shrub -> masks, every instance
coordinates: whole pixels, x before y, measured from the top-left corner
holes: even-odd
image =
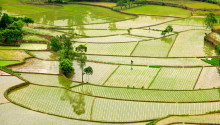
[[[74,70],[73,66],[72,68],[73,62],[71,60],[67,59],[64,59],[60,60],[60,62],[59,67],[62,72],[63,70],[64,75],[67,75],[68,73],[72,73]]]
[[[60,44],[59,39],[53,37],[53,38],[50,39],[50,44],[48,45],[50,45],[52,50],[54,51],[58,51],[62,49],[61,42]]]

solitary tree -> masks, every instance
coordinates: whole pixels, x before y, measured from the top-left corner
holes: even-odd
[[[205,19],[205,22],[206,28],[210,28],[212,31],[214,26],[217,22],[217,20],[214,13],[209,13]]]
[[[88,76],[88,82],[89,80],[89,75],[92,75],[93,74],[93,70],[91,66],[87,67],[84,69],[85,74]]]
[[[78,56],[76,56],[79,63],[80,67],[82,70],[82,83],[83,81],[83,75],[85,74],[84,71],[84,67],[86,64],[87,56],[85,54],[87,51],[87,47],[84,45],[79,45],[79,46],[75,48],[75,51],[78,53],[76,55]]]
[[[168,35],[170,31],[171,33],[173,31],[173,27],[170,25],[169,24],[166,28],[166,30],[168,33]]]

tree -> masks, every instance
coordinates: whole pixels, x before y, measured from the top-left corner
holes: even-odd
[[[17,20],[19,21],[15,21],[7,28],[10,29],[17,30],[15,29],[19,30],[23,30],[22,29],[24,26],[24,22],[21,20]]]
[[[125,4],[123,0],[119,0],[119,2],[118,0],[116,5],[121,7],[121,11],[122,9],[122,7],[126,5]]]
[[[62,72],[63,70],[64,75],[68,75],[66,74],[73,72],[74,70],[73,66],[72,68],[73,62],[71,60],[66,58],[67,59],[64,59],[60,60],[60,62],[59,67]]]
[[[7,16],[9,15],[4,13],[1,19],[0,24],[0,30],[2,28],[3,29],[7,28],[9,24],[12,24],[13,22],[12,18],[9,16]]]
[[[161,35],[165,36],[168,32],[168,35],[170,31],[171,33],[173,31],[173,27],[170,25],[168,25],[165,30],[164,29],[161,33]]]
[[[167,32],[167,30],[163,30],[161,33],[161,35],[165,36]]]
[[[93,70],[91,66],[87,67],[84,69],[85,74],[88,75],[88,78],[90,74],[91,76],[93,74]],[[88,79],[89,82],[89,78]]]
[[[83,83],[83,76],[85,73],[83,71],[84,71],[84,67],[86,64],[87,56],[85,54],[87,51],[87,47],[84,45],[79,45],[79,46],[75,48],[75,50],[77,53],[77,59],[81,69],[82,69],[82,83]]]
[[[58,51],[62,49],[61,43],[60,42],[58,38],[53,37],[53,38],[50,39],[50,41],[49,45],[50,45],[52,50],[54,51]]]
[[[61,57],[59,58],[67,58],[71,60],[73,60],[75,56],[75,52],[73,50],[72,43],[69,38],[62,38],[64,39],[63,44],[63,48],[62,46],[63,49],[61,51]]]
[[[33,24],[34,22],[34,20],[33,19],[28,17],[24,17],[23,19],[23,23],[24,21],[28,27],[28,24]]]
[[[166,30],[168,33],[168,35],[170,31],[171,33],[173,31],[173,27],[170,25],[169,24],[166,28]]]
[[[206,16],[205,21],[205,23],[207,30],[209,27],[212,31],[214,26],[217,22],[217,20],[214,13],[210,13]]]

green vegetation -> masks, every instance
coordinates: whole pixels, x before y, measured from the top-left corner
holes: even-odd
[[[212,57],[205,59],[200,59],[203,61],[212,65],[220,65],[220,57]]]
[[[4,60],[0,60],[0,66],[6,66],[15,64],[22,63],[19,61],[10,61]]]
[[[0,46],[0,49],[8,49],[15,50],[19,49],[26,50],[24,49],[31,50],[46,50],[47,48],[47,44],[43,44],[33,43],[23,43],[19,46]]]
[[[184,4],[188,7],[193,8],[200,8],[203,9],[201,8],[210,9],[220,9],[219,5],[210,3],[202,2],[194,2],[196,3],[192,3]]]
[[[31,56],[29,55],[23,50],[0,50],[0,58],[3,60],[17,60],[22,61],[26,58]]]
[[[86,73],[89,73],[91,71],[92,73],[93,71],[89,69],[90,70],[84,69],[85,64],[86,66],[87,56],[85,54],[87,51],[87,47],[84,45],[80,45],[76,47],[75,49],[76,53],[76,57],[77,61],[78,62],[80,67],[82,71],[81,70],[82,74],[82,84],[84,82],[83,79],[83,77],[86,72],[83,72],[86,70],[87,71],[90,71]]]
[[[168,34],[173,31],[173,27],[170,25],[168,25],[165,30],[164,29],[161,33],[161,35],[165,36],[168,32]]]
[[[188,10],[186,10],[178,8],[166,6],[152,5],[144,5],[146,6],[136,7],[131,9],[125,10],[125,12],[138,14],[142,14],[157,15],[169,16],[184,17],[190,16],[190,13],[192,13]]]
[[[214,26],[217,22],[217,20],[214,13],[211,13],[207,15],[205,21],[206,28],[210,28],[212,31]]]
[[[23,40],[28,41],[36,41],[34,42],[43,41],[47,41],[47,39],[34,35],[25,35],[23,38]]]

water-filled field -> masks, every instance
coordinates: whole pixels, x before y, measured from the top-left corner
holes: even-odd
[[[31,17],[36,23],[23,27],[24,36],[20,46],[0,46],[0,85],[2,86],[0,90],[0,117],[1,125],[21,124],[24,125],[34,124],[51,125],[69,125],[73,124],[80,125],[144,125],[152,120],[159,119],[172,115],[187,115],[184,117],[169,117],[157,123],[160,124],[171,123],[172,120],[184,122],[215,124],[219,123],[219,113],[214,117],[208,112],[214,112],[220,110],[220,90],[220,67],[207,62],[219,59],[220,53],[210,44],[204,41],[205,34],[211,33],[211,30],[206,28],[204,21],[206,16],[192,16],[192,11],[175,7],[155,5],[135,6],[131,9],[121,10],[130,14],[122,13],[111,9],[116,3],[90,2],[82,2],[67,4],[44,4],[45,0],[9,0],[0,0],[0,4],[3,13],[7,13],[10,15]],[[74,72],[65,77],[59,69],[60,65],[59,61],[60,53],[52,51],[49,41],[54,36],[71,33],[76,33],[71,40],[73,49],[81,44],[87,47],[85,67],[91,66],[93,70],[93,74],[82,74],[82,68],[76,59],[72,60],[73,64]],[[219,9],[216,4],[188,0],[182,1],[172,1],[162,0],[166,3],[178,3],[193,8],[206,8]],[[164,35],[160,33],[170,25],[174,30]],[[212,38],[219,40],[219,33],[212,33]],[[220,25],[218,16],[216,25]],[[206,118],[210,119],[207,123]],[[99,6],[108,6],[106,8]],[[88,5],[83,4],[91,4],[94,6]]]

